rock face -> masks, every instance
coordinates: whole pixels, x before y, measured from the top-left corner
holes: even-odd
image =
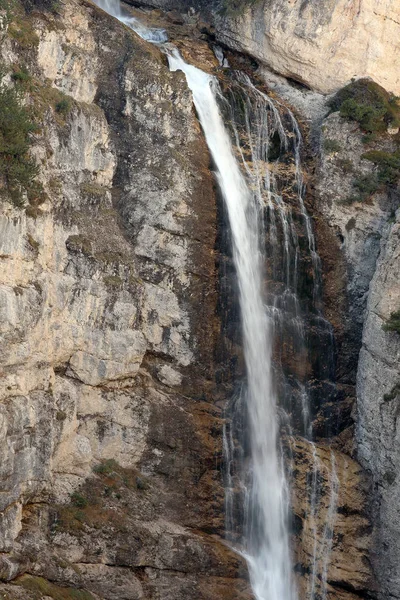
[[[249,54],[262,64],[282,75],[292,78],[320,92],[329,93],[338,89],[355,77],[371,77],[386,89],[396,94],[400,94],[400,77],[396,59],[399,47],[400,31],[400,7],[397,0],[385,0],[378,3],[374,0],[273,0],[239,1],[227,0],[221,2],[209,0],[196,0],[189,4],[183,0],[143,0],[141,4],[168,10],[178,10],[184,15],[189,7],[195,7],[206,22],[213,25],[216,39],[230,48]],[[194,18],[189,15],[187,21]]]
[[[373,580],[369,563],[370,533],[370,524],[366,513],[365,501],[369,487],[368,479],[358,463],[345,454],[320,445],[312,445],[303,439],[296,439],[291,447],[294,467],[293,504],[298,540],[296,547],[296,571],[302,575],[298,579],[299,596],[303,598],[311,598],[314,594],[331,598],[352,600],[354,594],[363,597],[365,590],[373,590]],[[311,489],[311,494],[306,493]]]
[[[336,236],[336,252],[343,257],[340,261],[333,259],[335,249],[322,242],[320,248],[324,248],[326,302],[329,315],[337,334],[339,362],[339,376],[351,386],[356,382],[357,402],[355,413],[357,453],[358,460],[370,475],[372,486],[368,496],[373,523],[371,560],[377,581],[377,591],[380,598],[397,598],[400,591],[398,572],[400,528],[398,515],[399,505],[399,488],[397,474],[399,462],[397,416],[398,412],[400,369],[400,338],[397,332],[385,332],[382,327],[393,312],[399,311],[400,302],[399,271],[399,189],[392,189],[389,193],[382,191],[363,201],[348,203],[347,199],[354,194],[353,182],[357,177],[370,175],[375,167],[362,157],[366,147],[358,126],[341,118],[337,112],[324,119],[323,127],[324,145],[329,148],[327,141],[336,142],[336,150],[330,153],[324,151],[317,175],[318,206],[324,217],[325,225],[319,224],[317,230],[326,238],[325,224]],[[376,149],[391,152],[394,148],[389,136],[376,142]]]
[[[240,578],[243,562],[222,543],[224,498],[219,470],[221,446],[214,433],[222,428],[213,373],[218,368],[213,355],[217,333],[215,260],[214,256],[216,207],[208,154],[192,106],[192,99],[180,74],[170,74],[163,54],[88,2],[72,0],[57,17],[47,12],[32,12],[24,22],[35,43],[28,47],[3,31],[2,51],[4,63],[24,64],[32,77],[25,98],[43,107],[41,128],[34,147],[46,196],[40,207],[15,208],[2,199],[0,253],[1,375],[0,572],[0,589],[9,598],[65,597],[96,598],[187,598],[224,598],[229,590],[246,599],[247,583]],[[69,96],[69,108],[61,113],[53,100],[61,90]]]
[[[396,222],[387,225],[382,234],[381,249],[374,276],[371,282],[357,380],[358,406],[358,453],[361,463],[372,472],[375,487],[373,512],[378,518],[374,541],[376,550],[374,560],[382,598],[397,598],[400,593],[400,579],[398,566],[400,558],[400,484],[398,476],[400,461],[400,456],[398,443],[400,433],[398,421],[400,393],[400,335],[395,332],[384,332],[382,326],[389,318],[391,313],[399,310],[400,300],[400,224],[398,210]]]
[[[389,0],[377,3],[373,0],[329,0],[322,3],[318,0],[267,0],[255,2],[250,8],[240,9],[240,15],[232,18],[216,18],[217,38],[228,45],[250,54],[279,73],[304,83],[312,88],[325,93],[334,91],[350,81],[352,77],[369,76],[391,92],[400,93],[400,78],[395,59],[400,35],[400,6],[396,0]]]
[[[41,125],[34,148],[45,193],[40,204],[17,209],[3,198],[0,207],[0,396],[0,437],[3,451],[0,469],[0,592],[11,600],[45,599],[118,600],[250,599],[244,562],[223,543],[224,495],[221,472],[223,404],[241,367],[238,308],[233,299],[223,315],[219,290],[233,287],[229,233],[217,229],[225,217],[215,193],[209,157],[183,76],[169,72],[164,55],[85,0],[69,0],[57,15],[41,10],[19,18],[11,36],[2,20],[1,55],[7,70],[25,67],[32,76],[24,90],[25,100],[39,110]],[[373,164],[362,159],[363,147],[360,130],[334,114],[324,120],[324,137],[340,143],[341,152],[323,153],[316,175],[315,204],[307,197],[308,209],[317,209],[316,236],[324,267],[325,306],[337,338],[338,369],[337,404],[325,406],[324,388],[316,376],[315,389],[321,405],[317,445],[295,436],[288,443],[294,465],[292,498],[295,563],[301,593],[309,593],[314,584],[307,565],[315,563],[315,592],[332,600],[351,600],[379,593],[382,599],[400,597],[397,569],[399,531],[397,425],[399,335],[383,331],[381,325],[399,305],[399,236],[394,197],[378,193],[367,203],[341,204],[352,193],[354,172],[371,173]],[[335,37],[341,4],[281,4],[276,1],[250,9],[265,21],[265,31],[250,27],[250,12],[241,19],[221,22],[221,39],[284,72],[324,91],[324,77],[334,88],[349,77],[348,49],[362,29],[372,5],[350,6],[340,44]],[[181,40],[181,51],[208,68],[215,62],[209,49],[198,48],[190,38]],[[365,471],[355,460],[351,414],[358,370],[358,406],[357,427],[358,457]],[[329,51],[320,42],[328,28],[334,56],[317,78],[320,56]],[[329,449],[323,432],[325,416],[341,431]],[[386,35],[376,32],[388,45],[398,24],[386,17]],[[394,90],[383,78],[394,78],[380,65],[380,82]],[[61,92],[69,98],[64,111],[56,107]],[[378,589],[371,570],[371,538],[376,552],[372,557]],[[297,61],[303,45],[308,48],[308,59]],[[287,40],[295,40],[296,61]],[[375,524],[372,534],[366,501]],[[384,15],[397,10],[387,2]]]

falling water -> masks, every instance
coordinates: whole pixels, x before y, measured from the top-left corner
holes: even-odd
[[[232,144],[219,110],[217,99],[219,92],[218,84],[215,78],[185,63],[176,50],[169,55],[170,69],[183,71],[193,95],[194,103],[212,156],[217,170],[217,178],[226,204],[233,243],[233,253],[239,288],[239,295],[243,333],[243,343],[247,377],[246,401],[249,419],[251,452],[251,484],[247,521],[248,535],[245,553],[248,562],[253,590],[258,600],[292,600],[295,596],[292,581],[288,528],[288,497],[285,479],[277,446],[276,400],[273,386],[271,356],[271,324],[266,313],[263,301],[263,275],[260,233],[260,211],[248,187],[233,153]]]
[[[304,311],[299,302],[299,265],[301,258],[298,227],[292,211],[301,215],[312,266],[312,306],[307,318],[332,339],[330,326],[320,313],[321,271],[310,219],[304,203],[304,184],[300,157],[302,140],[297,121],[289,110],[257,89],[246,75],[235,73],[234,80],[235,93],[228,99],[221,91],[216,78],[185,62],[175,48],[167,43],[165,30],[147,28],[136,19],[122,11],[119,0],[96,0],[101,8],[130,27],[143,38],[158,45],[167,54],[171,70],[184,71],[216,170],[216,175],[226,206],[232,239],[233,255],[239,289],[246,381],[228,404],[229,421],[224,425],[223,439],[226,462],[226,516],[228,533],[246,558],[253,590],[257,600],[296,600],[297,594],[293,580],[289,538],[289,497],[282,450],[278,434],[279,422],[286,422],[290,437],[292,412],[299,411],[301,424],[297,429],[309,442],[314,460],[310,489],[310,516],[314,527],[310,586],[306,597],[314,600],[318,567],[316,518],[318,510],[317,479],[320,465],[316,448],[312,442],[312,420],[305,376],[294,377],[285,374],[282,357],[273,345],[283,348],[290,341],[297,355],[305,357],[307,344]],[[327,572],[338,486],[334,457],[332,453],[332,489],[322,547],[323,563],[319,573],[322,595],[326,597]],[[279,174],[281,154],[290,154],[295,208],[283,198]],[[242,123],[237,122],[235,107],[238,97],[241,104]],[[274,143],[281,149],[272,160],[270,155]],[[226,111],[228,115],[230,130],[223,124]],[[234,510],[239,496],[242,510]],[[237,511],[242,514],[242,522],[237,525]]]
[[[135,31],[142,38],[152,43],[161,44],[167,41],[168,39],[167,35],[164,29],[147,27],[134,17],[128,14],[122,10],[120,0],[95,0],[95,2],[99,7],[112,16],[116,18]]]
[[[313,441],[313,423],[312,404],[309,394],[309,375],[294,368],[287,368],[288,356],[282,355],[287,347],[293,348],[293,357],[300,357],[299,364],[306,364],[311,360],[308,336],[310,330],[316,332],[320,341],[327,340],[322,351],[326,365],[320,376],[330,382],[334,377],[334,348],[331,324],[323,318],[321,311],[321,269],[310,219],[304,201],[305,188],[301,160],[302,137],[296,120],[289,109],[257,89],[245,74],[235,73],[233,84],[228,87],[228,97],[221,99],[243,167],[254,201],[264,214],[264,230],[262,234],[265,238],[264,261],[267,266],[268,284],[265,294],[265,310],[271,323],[275,344],[273,361],[281,424],[288,437],[287,450],[291,450],[293,430],[305,438],[310,449],[311,475],[307,480],[308,504],[305,522],[313,540],[306,599],[313,600],[320,594],[325,598],[327,590],[327,571],[331,550],[338,484],[333,453],[330,472],[326,472],[318,456],[318,450]],[[224,447],[227,464],[227,523],[233,542],[238,538],[238,526],[235,522],[235,500],[239,483],[245,481],[246,461],[231,441],[236,438],[245,442],[242,411],[246,409],[236,396],[227,407],[228,424],[223,432],[231,442]],[[325,507],[325,495],[319,490],[322,471],[327,478],[330,493],[329,510]],[[307,301],[300,273],[308,270],[313,278],[308,285],[310,293]],[[325,512],[327,521],[323,530],[318,530],[318,521]],[[291,456],[286,459],[286,467],[291,480]],[[305,255],[309,257],[310,265],[300,264]],[[305,238],[304,250],[300,249],[300,235]],[[246,500],[246,488],[241,494]],[[234,476],[235,466],[239,481]]]

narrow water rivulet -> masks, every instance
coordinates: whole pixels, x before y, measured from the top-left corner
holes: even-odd
[[[318,474],[318,456],[312,441],[312,417],[307,373],[299,367],[288,371],[284,364],[288,346],[300,365],[307,360],[309,330],[325,339],[327,360],[321,377],[327,380],[333,379],[333,351],[331,330],[320,311],[320,269],[311,222],[304,203],[304,187],[300,156],[302,138],[293,113],[257,89],[246,75],[232,73],[232,86],[223,94],[216,78],[185,62],[176,48],[167,43],[164,30],[146,28],[135,18],[124,15],[117,0],[98,0],[99,6],[128,25],[147,40],[160,45],[168,57],[170,69],[185,74],[215,167],[216,176],[227,212],[232,244],[232,252],[239,292],[245,377],[239,392],[228,403],[224,440],[226,483],[227,537],[247,561],[252,589],[257,600],[293,600],[297,598],[290,539],[289,484],[290,474],[280,433],[282,425],[290,439],[293,428],[310,443],[315,460],[309,488],[311,522],[315,521],[318,510],[317,478]],[[317,576],[322,596],[326,596],[326,583],[337,490],[336,486],[332,492],[328,513],[329,521],[318,551],[315,526],[307,600],[315,599]],[[300,302],[300,288],[305,285],[300,279],[300,264],[305,254],[309,262],[303,270],[310,280],[307,284],[312,291],[307,302]],[[282,173],[286,169],[286,185],[291,191],[291,202],[285,201],[282,189]],[[333,457],[332,462],[332,478],[336,477]]]

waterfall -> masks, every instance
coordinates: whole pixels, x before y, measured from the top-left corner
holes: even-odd
[[[312,441],[312,414],[306,373],[285,373],[283,354],[289,346],[300,364],[308,362],[307,329],[317,330],[327,338],[327,364],[324,376],[328,380],[333,367],[333,336],[331,327],[321,314],[321,271],[311,221],[304,202],[304,186],[301,161],[302,138],[296,119],[289,109],[257,89],[245,74],[231,73],[232,84],[224,95],[216,78],[185,62],[175,47],[167,43],[165,30],[148,28],[122,11],[119,0],[97,0],[98,6],[130,27],[143,38],[158,45],[167,56],[171,71],[181,70],[185,75],[216,171],[216,175],[228,216],[236,275],[238,284],[246,378],[237,394],[228,402],[227,419],[223,431],[223,447],[226,465],[226,521],[228,538],[247,561],[252,589],[257,600],[297,600],[290,549],[289,496],[285,463],[279,428],[284,423],[290,442],[293,430],[308,439],[314,464],[308,486],[310,519],[314,543],[311,550],[310,577],[306,599],[326,598],[327,572],[332,542],[338,487],[334,454],[331,463],[331,494],[326,524],[319,542],[316,521],[319,509],[318,477],[321,465],[316,447]],[[310,263],[312,293],[307,306],[299,300],[302,283],[299,278],[301,258],[299,230],[304,232]],[[286,170],[290,175],[285,190],[281,189],[281,173]],[[238,511],[242,518],[241,523],[234,523]],[[240,501],[240,511],[234,510]]]
[[[218,105],[219,88],[216,79],[193,66],[185,63],[177,51],[173,50],[169,55],[170,69],[184,71],[211,155],[216,166],[216,174],[227,209],[232,237],[234,262],[237,275],[243,334],[243,344],[247,378],[246,402],[249,419],[251,454],[251,476],[247,522],[247,536],[245,553],[248,563],[253,590],[258,600],[292,600],[295,596],[293,587],[288,528],[288,496],[286,483],[277,444],[276,400],[273,383],[271,357],[272,329],[263,303],[263,256],[260,235],[261,227],[260,209],[248,187],[233,153],[232,143],[224,124]]]

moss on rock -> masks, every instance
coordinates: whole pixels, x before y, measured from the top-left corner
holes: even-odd
[[[54,600],[94,600],[94,595],[85,590],[67,587],[61,587],[42,578],[25,574],[15,580],[15,585],[23,587],[26,591],[33,592],[33,597],[39,600],[45,596],[53,599]]]

